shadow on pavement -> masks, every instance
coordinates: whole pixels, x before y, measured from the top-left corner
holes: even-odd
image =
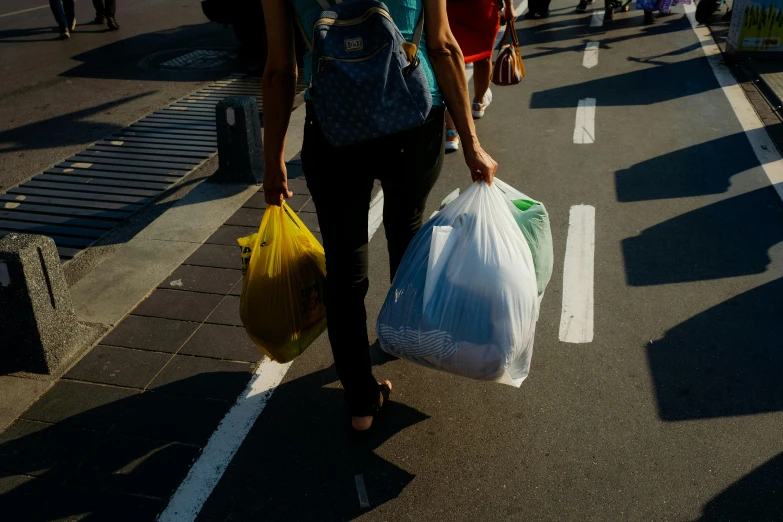
[[[53,388],[0,436],[0,511],[14,519],[35,522],[65,519],[152,522],[163,509],[232,403],[193,396],[235,396],[246,387],[248,373],[210,372],[182,379],[146,392],[67,381],[58,382],[59,390],[53,397]],[[352,442],[346,435],[342,390],[324,387],[337,379],[331,367],[288,382],[278,387],[205,507],[199,520],[248,520],[260,517],[269,520],[348,520],[361,515],[354,476],[362,473],[373,508],[397,496],[414,477],[375,454],[372,450],[399,431],[427,418],[424,414],[392,401],[371,437],[360,443]],[[79,402],[95,402],[94,394],[120,394],[124,397],[90,409]],[[65,412],[81,408],[78,413],[68,416]]]
[[[211,81],[221,79],[229,72],[235,72],[245,66],[254,66],[261,57],[254,57],[239,52],[233,33],[224,29],[221,25],[210,22],[200,24],[186,25],[163,31],[135,35],[73,56],[73,60],[81,64],[61,74],[64,77],[180,82]],[[223,62],[202,68],[196,67],[184,67],[168,69],[158,67],[159,63],[175,58],[197,49],[210,49],[227,52]]]
[[[706,57],[700,57],[669,64],[655,66],[635,71],[588,81],[582,83],[535,92],[531,98],[530,107],[534,109],[551,108],[570,108],[575,106],[575,100],[598,95],[598,105],[606,106],[651,105],[675,99],[696,95],[719,88],[717,81],[710,71]],[[661,88],[660,85],[677,85],[676,89]],[[608,93],[602,98],[601,93]],[[699,68],[705,69],[700,73]]]
[[[780,314],[783,309],[783,277],[741,294],[693,317],[668,331],[663,339],[652,342],[647,348],[649,364],[654,384],[660,418],[667,422],[774,412],[783,410],[783,331]],[[781,462],[779,457],[775,468],[779,474]],[[742,520],[762,520],[742,515]]]
[[[85,121],[90,117],[106,112],[141,98],[151,95],[154,91],[147,92],[125,97],[114,101],[72,112],[19,127],[9,129],[0,132],[0,153],[56,148],[66,145],[89,144],[101,138],[115,133],[120,130],[123,126],[102,122]]]
[[[725,522],[738,521],[773,522],[783,519],[783,461],[783,452],[753,471],[722,492],[704,506],[703,514],[697,522]]]
[[[658,224],[643,231],[640,235],[622,240],[622,245],[627,281],[630,286],[643,286],[726,278],[766,272],[770,261],[768,250],[783,240],[783,214],[780,201],[774,188],[770,186],[710,204]]]
[[[601,39],[600,44],[602,49],[611,49],[613,44],[650,36],[657,36],[690,29],[689,21],[680,19],[670,19],[664,23],[647,26],[641,26],[641,17],[624,15],[619,12],[614,22],[610,24],[606,24],[600,28],[589,28],[589,20],[593,15],[583,16],[579,18],[526,27],[517,30],[518,37],[522,45],[527,47],[523,52],[523,59],[526,60],[554,55],[565,52],[584,52],[584,47],[586,42],[595,40],[597,32],[617,31],[627,29],[637,29],[632,33],[626,35]],[[565,40],[583,40],[578,44],[567,47],[547,47],[541,44],[558,42]],[[701,44],[697,43],[692,46],[671,53],[666,55],[684,54],[692,47],[697,50]],[[530,52],[536,50],[541,52]]]
[[[615,181],[618,202],[628,202],[667,199],[725,193],[731,185],[731,177],[759,165],[758,161],[743,131],[732,135],[702,143],[661,155],[616,172]],[[765,129],[760,128],[749,132],[767,133]]]
[[[346,435],[348,418],[344,408],[342,391],[324,387],[338,379],[332,367],[305,376],[279,387],[263,413],[264,421],[256,423],[199,516],[199,522],[235,520],[353,520],[368,510],[360,508],[355,477],[362,474],[371,510],[397,497],[414,477],[375,453],[375,449],[397,433],[429,417],[392,399],[367,440],[356,441]]]

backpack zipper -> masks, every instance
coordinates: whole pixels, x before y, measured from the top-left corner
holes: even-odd
[[[386,42],[374,52],[367,56],[359,58],[339,58],[327,56],[323,56],[319,57],[318,70],[319,74],[323,69],[324,63],[328,61],[338,61],[343,62],[356,63],[365,61],[369,60],[378,54],[382,51],[389,46],[389,42]]]
[[[367,10],[362,16],[355,18],[345,20],[341,20],[330,18],[321,18],[314,23],[314,28],[319,25],[325,25],[346,26],[355,25],[361,23],[374,14],[379,14],[383,16],[393,23],[394,22],[387,10],[378,7],[374,7]]]

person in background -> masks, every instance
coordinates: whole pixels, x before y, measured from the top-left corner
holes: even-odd
[[[60,39],[66,39],[70,38],[70,31],[75,29],[76,21],[74,10],[74,0],[49,0],[50,7],[57,23],[60,29]]]
[[[334,147],[327,141],[316,111],[306,91],[306,112],[301,159],[307,185],[314,201],[325,250],[327,275],[324,298],[327,313],[328,333],[337,372],[344,389],[352,431],[361,433],[369,429],[391,391],[390,381],[377,382],[372,373],[364,300],[368,290],[368,214],[374,181],[380,178],[384,194],[383,220],[388,244],[390,275],[392,279],[410,241],[421,227],[426,200],[439,175],[443,161],[444,104],[449,108],[455,125],[465,140],[464,157],[473,180],[492,184],[497,164],[481,147],[472,121],[462,53],[450,29],[445,0],[385,0],[390,15],[406,41],[412,42],[415,25],[424,10],[424,34],[416,57],[428,80],[433,106],[424,123],[407,130],[342,147]],[[262,0],[269,50],[262,82],[263,98],[265,102],[263,147],[265,159],[264,192],[267,205],[280,205],[282,199],[294,196],[288,189],[284,149],[297,83],[294,26],[312,28],[322,9],[315,0],[289,0]],[[304,83],[310,83],[312,72],[312,54],[308,51],[304,58]],[[351,103],[348,97],[334,103]]]
[[[500,19],[499,6],[497,0],[448,0],[446,4],[449,24],[463,54],[465,64],[473,64],[474,95],[471,109],[473,118],[481,118],[492,101],[492,93],[489,87],[492,74],[492,55],[497,35],[500,28]],[[446,111],[446,129],[445,151],[455,151],[459,149],[460,137],[450,112]],[[507,23],[512,23],[516,16],[512,0],[505,0],[504,15]]]
[[[644,25],[650,25],[655,23],[654,11],[659,11],[659,16],[666,16],[670,13],[670,9],[680,3],[686,4],[690,5],[692,0],[637,0],[637,8],[644,11]]]
[[[623,12],[628,12],[630,9],[630,0],[605,0],[605,10],[604,21],[608,21],[610,22],[614,20],[614,10],[619,9]],[[576,9],[576,12],[581,13],[585,13],[588,5],[594,3],[594,0],[581,0]]]
[[[93,23],[98,25],[102,25],[105,23],[110,30],[118,30],[120,27],[117,22],[115,17],[116,11],[116,0],[92,0],[96,12],[96,16]]]

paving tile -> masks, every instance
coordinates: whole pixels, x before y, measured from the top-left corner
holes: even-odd
[[[304,177],[301,177],[292,179],[289,177],[288,184],[289,189],[296,194],[308,195],[309,197],[310,194]],[[289,176],[291,175],[292,174],[289,169]]]
[[[206,320],[207,324],[208,323],[237,326],[243,326],[239,313],[239,308],[240,298],[236,296],[227,296]]]
[[[23,518],[0,516],[0,520],[11,522],[23,521],[64,521],[71,522],[79,520],[121,522],[150,522],[156,520],[157,516],[165,508],[166,502],[155,499],[112,493],[99,493],[92,489],[81,488],[73,484],[66,484],[42,478],[21,477],[14,489],[3,495],[0,504],[4,515],[25,513]]]
[[[248,337],[244,329],[240,327],[211,324],[204,324],[180,350],[179,354],[209,357],[239,361],[256,362],[261,361],[262,353]]]
[[[242,277],[241,271],[218,268],[185,265],[179,267],[158,286],[161,288],[168,288],[186,291],[202,292],[226,295]]]
[[[249,208],[244,208],[244,207],[237,210],[224,224],[231,225],[253,227],[257,229],[261,222],[265,209]]]
[[[150,386],[150,390],[160,390],[164,388],[167,393],[175,393],[185,395],[233,402],[245,388],[252,374],[254,367],[253,363],[228,361],[202,357],[177,355],[155,379]]]
[[[205,244],[215,244],[236,247],[238,246],[237,239],[241,237],[245,237],[257,232],[258,227],[249,227],[239,226],[223,225],[211,236],[206,240]]]
[[[82,485],[115,492],[148,496],[166,500],[170,497],[184,478],[192,464],[201,451],[195,446],[120,435],[110,435],[105,437],[85,455],[84,460],[79,468],[76,480]]]
[[[148,391],[138,396],[123,418],[113,429],[113,433],[122,434],[202,446],[205,444],[233,403],[229,402]],[[220,381],[221,377],[208,374],[195,378],[209,387],[206,383],[212,379]],[[165,385],[161,390],[166,391]]]
[[[177,351],[198,327],[198,323],[150,317],[136,316],[132,315],[127,317],[102,340],[101,344],[173,353]]]
[[[131,398],[139,392],[133,390],[94,384],[62,380],[57,383],[30,408],[21,417],[28,420],[57,423],[100,431],[107,431],[123,414],[128,407]]]
[[[239,281],[229,293],[229,295],[240,296],[242,291],[243,285],[243,281]]]
[[[44,393],[52,382],[8,376],[0,376],[0,434],[7,427]]]
[[[316,211],[315,205],[312,199],[309,199],[305,205],[302,205],[304,206],[297,211],[300,213],[315,213]]]
[[[320,230],[317,217],[315,213],[300,213],[299,217],[305,225],[313,234],[320,233]]]
[[[243,208],[265,209],[267,205],[266,204],[263,189],[252,196],[247,201],[243,206]]]
[[[223,298],[219,295],[164,289],[157,289],[133,311],[133,315],[139,315],[186,321],[192,321],[201,322],[212,312]]]
[[[0,469],[11,473],[43,476],[51,480],[63,480],[73,477],[83,458],[102,436],[98,432],[61,425],[46,424],[19,419],[0,436]]]
[[[152,380],[171,358],[171,354],[98,345],[65,375],[65,379],[71,379],[143,389]]]
[[[204,244],[195,251],[183,264],[190,265],[241,270],[241,255],[239,245],[224,245]]]

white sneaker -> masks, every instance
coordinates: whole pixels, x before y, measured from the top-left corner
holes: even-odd
[[[492,93],[489,88],[483,97],[481,104],[474,102],[472,105],[472,115],[476,120],[484,116],[485,111],[492,102]]]
[[[454,130],[447,130],[446,133],[444,149],[450,152],[459,150],[459,137],[458,133]]]

